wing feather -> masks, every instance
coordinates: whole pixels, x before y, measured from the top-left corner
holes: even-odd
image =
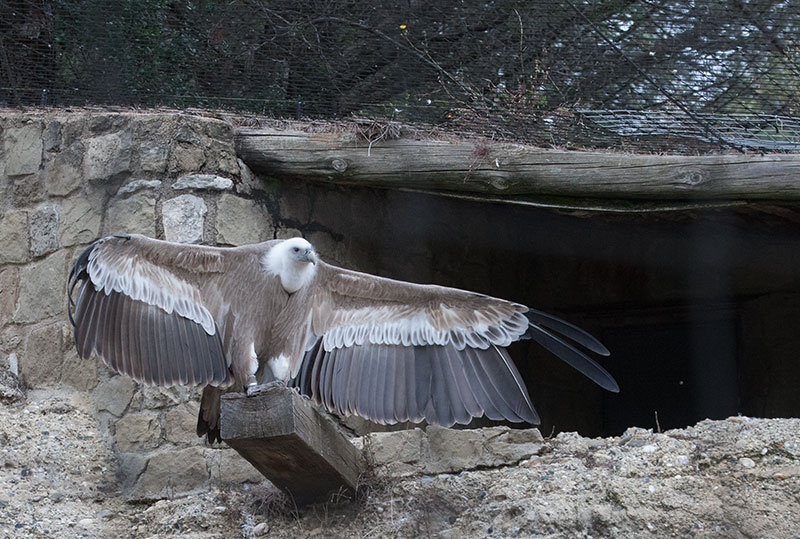
[[[387,357],[384,368],[383,375],[383,386],[382,391],[379,397],[381,400],[381,415],[387,417],[387,421],[393,423],[398,422],[397,414],[397,410],[395,406],[395,395],[397,383],[397,371],[399,359],[392,354],[393,357]]]
[[[444,359],[449,370],[449,376],[462,404],[463,413],[457,418],[456,422],[462,424],[468,423],[472,418],[481,416],[483,412],[476,400],[467,377],[465,365],[458,355],[457,351],[450,347],[443,347],[443,353]]]
[[[432,371],[433,367],[426,354],[412,353],[411,348],[406,348],[412,357],[414,374],[413,383],[415,394],[415,398],[416,408],[419,416],[430,422],[435,422],[436,418],[429,412],[429,404],[432,399],[433,388],[432,383],[433,376]]]
[[[446,425],[465,423],[481,415],[497,420],[539,422],[522,379],[504,347],[518,340],[533,339],[605,388],[614,390],[616,384],[607,372],[576,346],[582,346],[595,353],[607,356],[608,350],[587,332],[554,316],[511,302],[475,293],[432,285],[420,285],[381,278],[320,263],[314,286],[310,294],[311,333],[322,341],[323,364],[329,355],[339,363],[347,362],[347,368],[331,370],[331,381],[322,386],[315,379],[312,384],[320,402],[343,413],[356,413],[378,422],[425,421]],[[571,341],[564,341],[555,331]]]
[[[333,409],[332,400],[332,375],[334,367],[337,362],[337,354],[334,353],[329,357],[327,361],[322,360],[320,370],[320,394],[323,399],[322,403],[330,409]]]
[[[567,337],[595,353],[605,356],[611,355],[608,349],[593,336],[584,330],[572,324],[552,315],[533,309],[529,309],[525,314],[531,323],[531,326],[523,337],[526,338],[534,338],[531,334],[539,325],[555,331]]]
[[[500,412],[498,408],[494,403],[495,397],[493,392],[490,393],[491,387],[486,380],[484,370],[480,367],[477,354],[472,351],[464,352],[463,358],[466,375],[470,383],[470,387],[476,400],[486,417],[492,420],[502,420],[503,416]]]
[[[422,361],[431,364],[431,398],[436,415],[435,422],[441,425],[453,425],[456,421],[454,410],[460,403],[454,401],[454,396],[450,386],[450,380],[448,374],[444,368],[442,358],[438,356],[431,347],[426,346],[416,348],[415,353],[422,356]]]
[[[393,412],[393,419],[397,422],[404,422],[409,420],[409,415],[406,386],[409,382],[408,376],[408,362],[404,356],[399,355],[393,363],[394,372],[390,381],[393,391],[393,401],[388,405]]]
[[[331,380],[331,393],[329,409],[334,409],[339,413],[345,415],[350,415],[349,404],[347,400],[347,385],[346,381],[349,380],[352,361],[352,354],[342,354],[337,360]],[[324,355],[324,349],[320,346],[318,353]]]
[[[584,353],[554,334],[539,325],[531,325],[530,337],[546,349],[556,355],[568,364],[586,376],[605,389],[614,392],[619,392],[619,387],[613,377],[601,366]]]
[[[139,358],[143,365],[143,370],[147,375],[146,383],[153,385],[159,385],[162,383],[163,375],[161,371],[157,356],[151,353],[151,344],[153,341],[153,336],[149,328],[151,319],[149,315],[148,310],[143,304],[136,302],[138,313],[137,319],[138,329],[138,342]]]
[[[121,310],[119,306],[120,295],[115,293],[109,293],[109,300],[106,304],[107,316],[107,323],[105,327],[104,340],[110,352],[112,365],[121,372],[131,375],[131,371],[125,363],[121,353],[121,339],[115,337],[119,335],[121,316]]]
[[[76,348],[81,357],[88,358],[95,351],[113,369],[143,383],[169,386],[178,383],[190,383],[194,385],[222,385],[230,383],[230,374],[222,340],[213,319],[210,332],[204,315],[211,316],[194,285],[154,262],[159,256],[147,251],[166,244],[173,253],[181,247],[147,239],[127,236],[106,238],[96,242],[82,253],[69,275],[68,289],[72,294],[77,287],[77,301],[73,302],[70,294],[70,319],[75,327]],[[191,262],[214,269],[214,257],[202,253],[182,258],[184,264]]]

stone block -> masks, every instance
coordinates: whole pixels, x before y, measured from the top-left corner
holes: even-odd
[[[421,429],[416,428],[411,430],[403,431],[374,433],[365,437],[364,449],[367,461],[373,463],[380,468],[384,468],[391,474],[401,476],[419,472],[421,461],[423,457],[423,446],[425,435]]]
[[[9,192],[10,184],[10,179],[4,173],[4,164],[1,158],[0,161],[0,218],[2,218],[4,211],[8,205],[7,202],[10,196]]]
[[[120,233],[139,233],[151,237],[155,237],[155,198],[144,193],[138,193],[126,198],[112,200],[107,209],[104,230],[104,235]]]
[[[165,415],[165,436],[166,440],[172,443],[182,445],[196,445],[202,443],[203,439],[197,436],[196,429],[199,406],[199,402],[186,402],[167,411]]]
[[[6,264],[10,262],[26,262],[28,258],[28,213],[20,210],[11,210],[4,215],[0,216],[0,243],[3,247],[0,251],[0,264]]]
[[[10,266],[0,270],[0,328],[11,322],[13,313],[16,308],[18,294],[19,280],[19,273],[16,267]]]
[[[187,402],[194,396],[195,390],[191,387],[179,385],[168,388],[153,386],[140,386],[138,390],[134,395],[130,405],[131,409],[141,410],[148,409],[157,409],[170,407]]]
[[[203,141],[202,137],[199,133],[202,129],[202,125],[198,125],[194,126],[186,124],[187,118],[181,118],[182,124],[177,127],[175,134],[175,140],[178,142],[196,146],[200,146]],[[189,120],[190,123],[195,123],[190,120]]]
[[[163,182],[159,180],[143,180],[135,180],[125,184],[118,190],[117,195],[129,194],[140,190],[147,189],[155,189],[159,187]]]
[[[20,348],[23,341],[23,337],[21,328],[15,325],[9,325],[0,329],[0,351],[7,354],[13,352],[20,351]]]
[[[122,131],[90,138],[86,144],[86,152],[84,160],[84,178],[90,181],[104,181],[115,177],[120,174],[130,172],[131,168],[131,133],[127,131]]]
[[[44,169],[44,175],[45,189],[48,194],[58,196],[65,196],[74,191],[82,185],[82,160],[84,149],[81,143],[76,143],[53,156],[53,158],[46,162]]]
[[[169,152],[169,145],[162,142],[151,140],[145,140],[138,146],[139,160],[139,166],[140,170],[146,172],[163,173],[166,169]]]
[[[131,491],[136,481],[143,474],[148,462],[148,456],[140,453],[119,453],[117,458],[118,466],[117,475],[120,481],[123,490],[127,492]]]
[[[193,189],[216,190],[221,191],[233,189],[233,181],[228,178],[211,174],[189,174],[181,177],[171,186],[176,190]]]
[[[236,246],[261,242],[274,237],[274,227],[272,219],[267,209],[253,201],[229,194],[223,194],[217,202],[216,229],[216,243]]]
[[[31,211],[29,215],[30,237],[30,248],[32,256],[39,257],[45,254],[55,251],[59,246],[59,217],[57,209],[51,205],[42,205]]]
[[[38,262],[30,264],[20,269],[19,278],[20,285],[17,306],[13,316],[14,321],[18,323],[29,323],[34,322],[65,313],[66,299],[65,291],[66,285],[66,254],[63,249]]]
[[[59,211],[61,217],[60,221],[60,245],[64,247],[89,243],[99,237],[101,225],[102,209],[102,203],[98,196],[92,198],[84,196],[73,196],[62,200]]]
[[[206,161],[206,157],[203,148],[191,144],[186,142],[178,142],[172,146],[169,162],[169,170],[174,171],[189,171],[193,172],[201,170]]]
[[[459,430],[433,426],[429,426],[426,430],[428,441],[428,455],[425,469],[428,474],[449,473],[462,470],[483,467],[494,467],[506,465],[512,465],[537,453],[541,447],[541,435],[537,429],[531,429],[534,433],[529,436],[513,435],[508,427],[497,427]]]
[[[203,447],[192,447],[177,451],[162,451],[151,456],[145,468],[127,496],[133,500],[152,500],[170,497],[191,491],[205,484],[209,477]]]
[[[206,451],[207,463],[211,479],[219,484],[227,484],[260,483],[267,480],[264,476],[246,460],[234,450],[226,447],[218,449],[211,449]]]
[[[5,172],[7,176],[27,175],[37,173],[42,162],[43,144],[42,132],[44,126],[39,122],[32,122],[20,127],[13,127],[5,129],[3,140],[5,167]]]
[[[93,393],[93,400],[98,411],[106,411],[119,418],[124,413],[132,399],[137,384],[130,378],[123,375],[118,375],[98,384]]]
[[[241,159],[237,159],[239,178],[240,178],[235,187],[237,192],[243,194],[248,195],[254,192],[265,192],[265,186],[264,184]]]
[[[62,123],[59,121],[54,119],[47,122],[44,128],[42,136],[43,148],[44,152],[52,152],[57,151],[61,148],[62,134]]]
[[[117,448],[121,451],[126,452],[149,450],[155,449],[161,443],[161,429],[158,414],[154,412],[128,413],[116,422],[115,427],[115,439]]]
[[[45,192],[43,176],[36,174],[28,174],[30,175],[15,176],[10,179],[11,198],[13,205],[20,208],[31,205],[45,198]]]
[[[488,467],[511,466],[540,452],[543,440],[538,429],[513,430],[507,427],[494,427],[478,429],[454,429],[432,426],[428,426],[424,432],[419,429],[412,430],[369,434],[362,439],[362,447],[379,471],[398,476],[418,474],[430,474],[451,473]]]
[[[26,342],[24,355],[20,362],[20,371],[29,387],[41,387],[54,384],[58,381],[63,359],[62,346],[62,323],[57,323],[34,328],[29,334]]]
[[[507,464],[512,464],[528,458],[533,455],[538,454],[542,447],[544,440],[539,430],[535,428],[527,429],[509,429],[505,432],[488,440],[488,451],[500,465]]]
[[[87,127],[92,134],[102,134],[121,131],[128,126],[132,115],[128,114],[121,114],[113,112],[111,113],[95,113],[87,115]]]
[[[164,236],[167,241],[183,243],[200,243],[203,238],[205,216],[208,210],[206,205],[202,198],[186,194],[165,201],[162,205],[162,215]]]
[[[69,348],[64,354],[64,358],[61,377],[61,382],[78,390],[87,392],[93,390],[98,384],[98,378],[97,361],[93,358],[85,360],[79,357],[74,347],[72,339],[68,341]]]
[[[206,158],[207,166],[213,167],[214,171],[226,175],[236,175],[239,171],[239,167],[232,138],[223,142],[215,140],[211,140],[206,151]]]
[[[82,144],[85,139],[85,133],[89,115],[80,114],[76,115],[71,114],[62,117],[61,122],[62,124],[60,129],[61,135],[61,140],[60,142],[61,148],[77,146],[82,149],[80,153],[82,158],[84,152]]]
[[[280,227],[276,229],[275,236],[276,239],[289,239],[303,236],[302,232],[298,229],[294,228],[288,228]]]

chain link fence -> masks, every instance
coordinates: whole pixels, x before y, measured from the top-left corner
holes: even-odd
[[[220,109],[279,118],[308,119],[365,118],[439,127],[447,131],[570,148],[608,148],[642,151],[699,152],[727,150],[796,151],[800,142],[797,116],[800,111],[800,3],[768,0],[650,1],[640,0],[446,1],[356,2],[252,0],[207,1],[203,0],[0,0],[0,104],[9,107],[68,106],[163,107]]]

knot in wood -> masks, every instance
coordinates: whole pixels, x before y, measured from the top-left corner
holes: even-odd
[[[347,168],[348,166],[346,161],[342,159],[337,158],[332,160],[331,165],[334,170],[338,172],[344,172]]]
[[[493,187],[498,190],[507,190],[509,187],[509,183],[506,179],[502,178],[495,178],[490,181],[490,183]]]
[[[683,181],[686,184],[694,186],[694,185],[698,185],[706,181],[706,175],[701,171],[691,171],[684,176]]]

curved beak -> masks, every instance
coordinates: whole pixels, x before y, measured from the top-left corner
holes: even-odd
[[[318,257],[315,251],[311,248],[306,248],[304,254],[304,260],[313,264],[316,265],[318,261]]]

